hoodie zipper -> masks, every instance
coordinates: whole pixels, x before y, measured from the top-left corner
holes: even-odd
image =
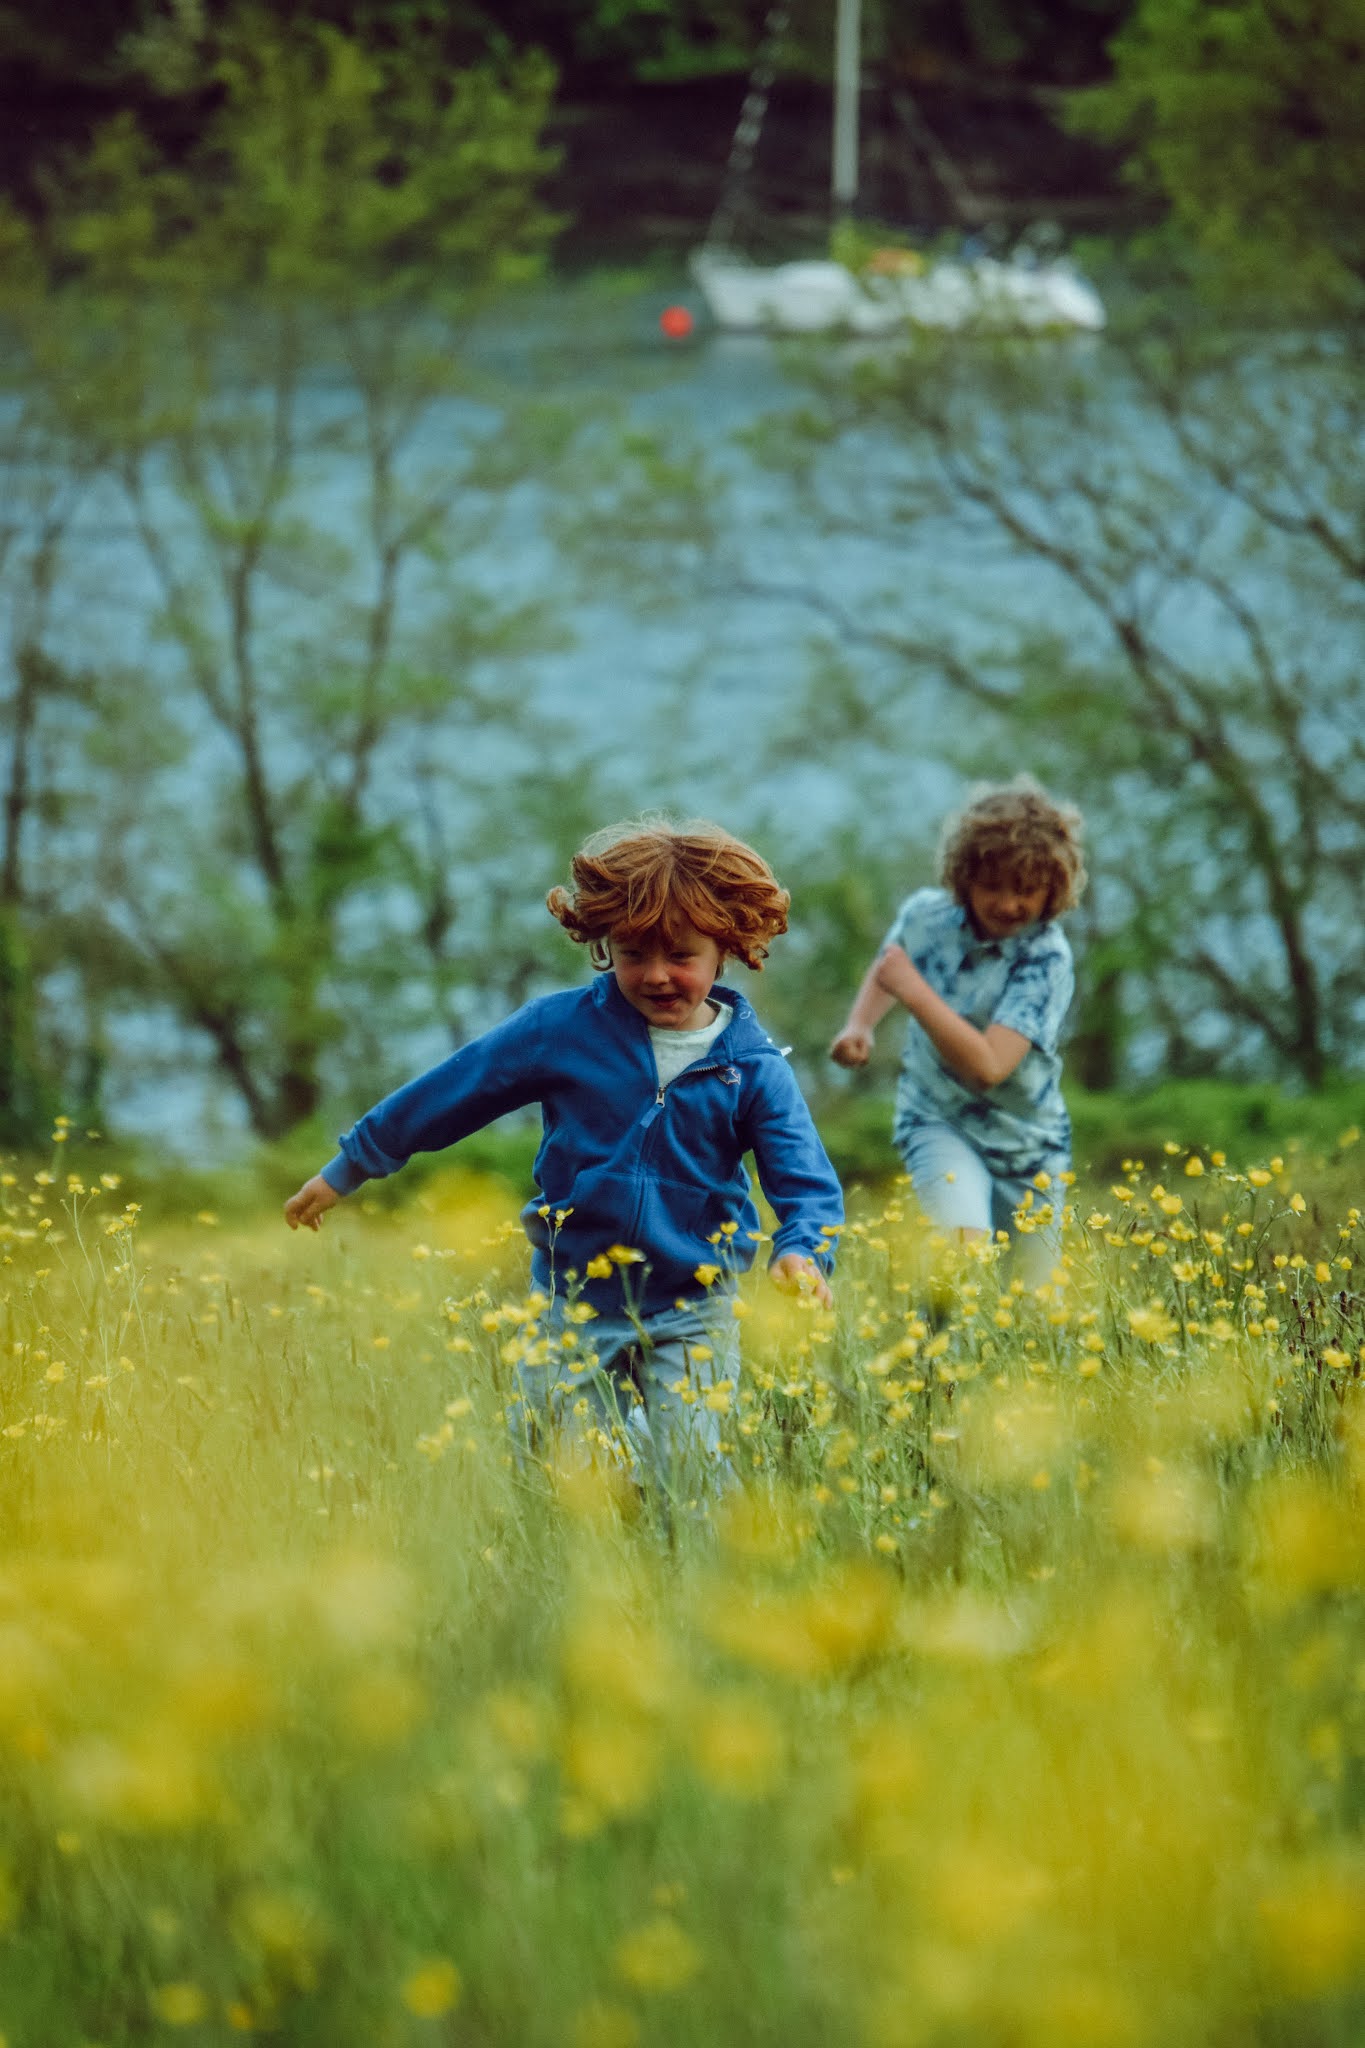
[[[674,1077],[673,1083],[656,1083],[656,1094],[641,1120],[639,1128],[646,1134],[665,1107],[666,1088],[673,1085],[688,1075],[729,1072],[734,1074],[736,1086],[740,1078],[737,1063],[731,1060],[711,1062],[703,1066],[690,1066]],[[641,1180],[631,1229],[638,1235],[646,1198],[643,1168],[648,1139],[644,1136],[639,1157]]]
[[[658,1083],[654,1100],[647,1110],[641,1122],[643,1128],[648,1128],[655,1120],[665,1104],[666,1087],[690,1075],[731,1072],[735,1073],[735,1086],[739,1083],[738,1068],[734,1061],[720,1061],[703,1065],[695,1065],[685,1068],[668,1084]]]

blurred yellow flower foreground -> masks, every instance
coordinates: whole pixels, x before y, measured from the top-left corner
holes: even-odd
[[[991,1253],[962,1259],[915,1228],[903,1188],[844,1235],[837,1309],[746,1291],[746,1371],[723,1405],[735,1482],[718,1504],[640,1505],[609,1444],[578,1438],[542,1462],[513,1458],[503,1415],[518,1362],[548,1353],[503,1205],[467,1179],[434,1184],[397,1219],[353,1205],[315,1242],[211,1215],[147,1231],[113,1176],[7,1172],[0,1187],[4,1370],[0,1428],[0,2035],[8,2048],[265,2038],[337,2048],[444,2041],[595,2048],[749,2042],[915,2048],[1169,2048],[1176,2044],[1349,2044],[1365,2038],[1365,1334],[1346,1161],[1225,1163],[1179,1146],[1103,1188],[1073,1189],[1064,1260],[1038,1293],[1024,1293]],[[592,1348],[587,1316],[562,1340],[566,1373]]]

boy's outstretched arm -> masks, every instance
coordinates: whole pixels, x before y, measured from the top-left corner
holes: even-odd
[[[845,1023],[829,1049],[830,1057],[841,1066],[856,1068],[866,1063],[871,1054],[876,1026],[895,1005],[896,997],[880,985],[878,974],[882,956],[878,955],[869,967],[857,992]]]
[[[341,1137],[341,1151],[284,1203],[284,1215],[292,1230],[302,1224],[316,1231],[326,1210],[367,1181],[397,1172],[415,1152],[441,1150],[508,1111],[537,1098],[539,1029],[535,1005],[530,1005],[380,1101]]]
[[[321,1174],[311,1177],[284,1205],[285,1218],[292,1230],[303,1225],[317,1232],[326,1211],[338,1203],[341,1198]]]
[[[832,1263],[844,1216],[842,1191],[795,1078],[784,1060],[767,1060],[754,1087],[740,1129],[742,1148],[753,1152],[761,1186],[775,1212],[778,1221],[769,1268],[770,1279],[783,1291],[808,1295],[827,1307],[833,1302],[825,1276]]]
[[[900,1001],[920,1024],[946,1064],[967,1084],[984,1090],[997,1086],[1013,1073],[1029,1050],[1030,1038],[1004,1024],[991,1022],[983,1031],[962,1016],[932,989],[901,947],[892,944],[882,954],[872,970],[880,988],[890,1001]]]

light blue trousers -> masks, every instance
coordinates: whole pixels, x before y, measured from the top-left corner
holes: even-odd
[[[1047,1163],[1054,1185],[1040,1192],[1029,1177],[995,1174],[957,1127],[943,1121],[898,1125],[895,1138],[912,1180],[914,1194],[927,1219],[940,1229],[997,1233],[1003,1231],[1010,1237],[1013,1270],[1030,1288],[1044,1284],[1059,1257],[1064,1186],[1057,1179],[1071,1164],[1064,1156]],[[1015,1215],[1020,1210],[1041,1210],[1051,1204],[1051,1221],[1021,1233]]]
[[[591,1452],[613,1455],[639,1484],[660,1488],[673,1502],[684,1505],[721,1491],[734,1477],[722,1446],[733,1427],[740,1367],[739,1331],[728,1294],[715,1302],[716,1314],[674,1309],[639,1319],[600,1316],[582,1325],[567,1324],[559,1302],[548,1311],[542,1326],[552,1354],[546,1362],[520,1364],[509,1414],[515,1437],[529,1449],[539,1448],[548,1433],[583,1443]],[[566,1328],[574,1330],[577,1342],[567,1351],[559,1344]]]

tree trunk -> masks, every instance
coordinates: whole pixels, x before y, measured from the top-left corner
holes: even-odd
[[[41,1069],[36,1047],[32,975],[17,907],[0,905],[0,1142],[15,1146],[35,1145],[47,1135],[56,1106],[55,1094]]]
[[[1071,1076],[1085,1089],[1096,1092],[1117,1090],[1122,1084],[1122,1062],[1126,1031],[1122,1007],[1123,969],[1112,968],[1092,982],[1084,995],[1079,1023],[1066,1046],[1066,1066]]]

